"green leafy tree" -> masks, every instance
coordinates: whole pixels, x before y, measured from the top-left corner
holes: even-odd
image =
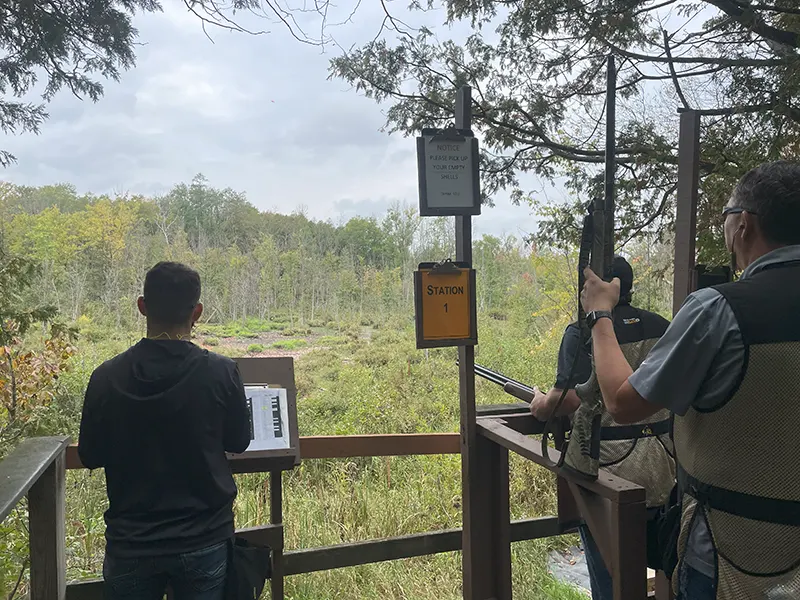
[[[620,243],[642,232],[664,230],[672,225],[677,165],[677,107],[702,110],[702,191],[699,230],[719,233],[717,216],[734,182],[745,170],[761,161],[795,155],[800,131],[799,84],[800,9],[790,0],[758,4],[733,0],[703,0],[689,3],[676,0],[613,0],[609,2],[568,0],[431,0],[412,4],[420,9],[444,8],[448,25],[464,19],[472,25],[472,33],[464,40],[443,39],[441,31],[406,29],[394,42],[381,37],[332,60],[330,72],[379,102],[388,102],[387,124],[390,131],[417,135],[421,128],[452,123],[456,89],[465,83],[473,86],[472,120],[482,139],[481,163],[485,203],[501,189],[511,190],[515,202],[539,200],[520,185],[520,174],[533,174],[552,180],[561,177],[577,200],[572,204],[551,206],[540,223],[539,240],[576,242],[581,205],[602,190],[605,59],[610,52],[618,58],[618,226]],[[723,258],[718,235],[700,238],[700,253],[716,259]]]
[[[35,262],[1,252],[0,257],[0,450],[11,440],[21,436],[32,423],[38,409],[47,405],[53,396],[53,384],[59,373],[65,369],[72,353],[71,336],[73,332],[54,322],[57,312],[54,306],[32,303],[26,294],[34,283],[38,268]],[[23,339],[35,323],[53,323],[49,337],[44,340],[42,350],[32,350],[24,346]]]

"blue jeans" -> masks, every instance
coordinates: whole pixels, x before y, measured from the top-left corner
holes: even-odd
[[[716,596],[716,587],[714,579],[696,570],[683,562],[678,568],[679,572],[675,574],[679,577],[678,594],[675,600],[715,600]]]
[[[579,532],[582,544],[584,548],[584,554],[590,579],[592,598],[594,600],[613,600],[613,588],[611,575],[607,569],[600,552],[590,533],[588,526],[582,524],[579,527]]]
[[[119,558],[106,554],[103,567],[104,587],[104,599],[109,600],[162,600],[166,592],[167,586],[171,586],[175,600],[224,600],[228,552],[227,541],[195,551],[176,555],[140,558]]]

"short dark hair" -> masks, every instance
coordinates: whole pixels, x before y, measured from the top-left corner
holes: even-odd
[[[734,205],[756,214],[762,232],[767,241],[781,245],[791,245],[800,244],[800,163],[782,160],[762,164],[748,171],[738,182],[732,194]]]
[[[201,290],[201,284],[199,274],[194,270],[180,263],[164,261],[157,264],[148,271],[145,277],[143,295],[148,317],[158,324],[165,325],[183,325],[189,322],[193,312],[199,301]]]

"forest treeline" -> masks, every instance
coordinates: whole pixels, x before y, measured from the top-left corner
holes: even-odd
[[[270,320],[276,313],[297,323],[359,320],[374,321],[399,313],[411,314],[413,270],[419,262],[454,257],[452,218],[419,218],[415,207],[395,205],[379,218],[358,216],[340,224],[309,219],[298,211],[290,215],[260,211],[239,192],[211,187],[201,174],[190,182],[176,185],[166,194],[156,198],[79,195],[70,184],[30,187],[0,184],[1,244],[7,253],[34,261],[40,268],[38,277],[28,292],[36,301],[54,305],[63,318],[74,320],[84,315],[123,327],[132,326],[138,319],[133,301],[140,292],[145,271],[159,260],[178,260],[194,266],[202,274],[206,319],[221,322],[253,317]],[[530,302],[538,289],[536,267],[529,249],[516,238],[484,235],[474,243],[475,266],[479,271],[479,310],[505,312],[512,304]],[[549,259],[566,265],[571,257],[562,251]],[[564,281],[552,280],[552,285],[570,289],[569,268]]]
[[[197,268],[202,277],[206,319],[221,322],[250,318],[271,319],[277,315],[294,323],[325,322],[379,322],[391,315],[413,316],[413,272],[419,262],[454,257],[452,218],[420,218],[415,207],[395,205],[380,217],[354,217],[341,224],[309,219],[299,211],[289,215],[258,210],[239,191],[211,187],[201,174],[189,183],[178,184],[161,197],[80,195],[68,184],[31,187],[0,183],[0,230],[4,252],[38,263],[40,272],[28,292],[36,302],[54,305],[63,319],[76,320],[83,315],[115,327],[130,327],[139,322],[135,304],[146,269],[163,259],[182,261]],[[523,327],[541,327],[574,311],[575,253],[551,248],[532,248],[516,238],[484,235],[474,241],[474,264],[478,272],[478,304],[480,312],[492,312],[499,319],[515,316]],[[661,286],[660,279],[647,278],[649,272],[664,275],[648,256],[647,271],[639,273],[642,286]],[[650,244],[640,244],[641,249],[650,253]]]

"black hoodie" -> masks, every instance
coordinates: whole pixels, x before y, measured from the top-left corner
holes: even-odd
[[[127,351],[104,363],[93,372],[85,396],[78,449],[81,460],[88,469],[105,467],[109,509],[105,512],[107,552],[120,557],[155,556],[193,551],[225,540],[233,534],[232,504],[238,492],[224,452],[242,453],[250,443],[249,417],[242,383],[236,363],[232,360],[204,350],[187,341],[143,339]]]

